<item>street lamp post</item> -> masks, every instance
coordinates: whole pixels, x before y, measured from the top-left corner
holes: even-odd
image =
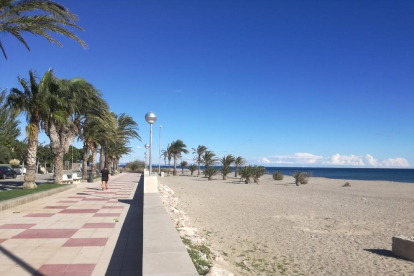
[[[152,124],[156,122],[157,118],[157,117],[154,113],[150,111],[145,115],[145,119],[150,125],[150,141],[149,164],[149,174],[151,177],[152,173]]]
[[[160,125],[159,130],[159,175],[161,175],[160,166],[160,162],[161,162],[160,160],[161,156],[160,152],[161,144],[161,131],[162,125]]]
[[[146,170],[148,166],[147,153],[149,146],[148,144],[145,144],[145,150],[146,148],[145,157],[145,168]]]

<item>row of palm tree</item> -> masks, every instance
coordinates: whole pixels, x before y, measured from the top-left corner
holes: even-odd
[[[50,139],[50,147],[54,157],[54,183],[61,183],[63,175],[63,155],[68,152],[70,146],[76,138],[83,141],[84,156],[83,176],[86,180],[87,170],[87,161],[92,151],[92,172],[94,176],[98,146],[101,145],[101,166],[109,162],[116,165],[121,156],[132,151],[127,145],[129,140],[135,138],[140,139],[136,122],[129,116],[124,114],[118,115],[110,112],[108,105],[98,90],[83,78],[59,79],[53,74],[53,70],[48,70],[40,80],[35,75],[33,71],[29,71],[29,80],[17,78],[22,88],[11,88],[7,100],[7,105],[16,117],[20,113],[25,113],[28,124],[26,130],[28,136],[27,171],[25,178],[24,188],[29,189],[35,188],[35,166],[39,132],[43,130]]]

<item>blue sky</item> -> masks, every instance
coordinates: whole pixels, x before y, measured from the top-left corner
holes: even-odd
[[[59,78],[84,77],[100,90],[114,112],[130,114],[139,123],[142,142],[132,141],[135,153],[122,160],[143,159],[143,145],[149,141],[149,127],[143,118],[146,112],[152,110],[159,118],[154,127],[154,150],[158,153],[158,127],[162,124],[162,148],[175,139],[182,139],[190,149],[202,143],[221,157],[225,154],[241,155],[251,163],[271,166],[288,165],[324,166],[401,167],[414,165],[414,36],[413,1],[139,1],[92,1],[58,0],[79,16],[79,23],[86,31],[77,33],[89,45],[86,51],[71,40],[58,36],[64,47],[49,44],[46,40],[30,35],[26,36],[32,51],[28,51],[12,37],[0,34],[10,60],[0,60],[0,87],[9,88],[17,86],[17,76],[27,77],[29,69],[36,70],[40,76],[52,67]],[[48,140],[43,134],[41,139]]]

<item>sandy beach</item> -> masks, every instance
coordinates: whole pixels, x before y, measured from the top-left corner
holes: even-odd
[[[401,235],[412,236],[414,232],[414,184],[378,181],[337,180],[322,178],[311,178],[308,185],[295,186],[293,177],[287,176],[281,181],[274,181],[270,174],[262,177],[259,185],[239,183],[239,179],[231,177],[225,181],[217,174],[212,182],[203,177],[191,177],[183,175],[161,178],[161,183],[171,188],[179,199],[177,209],[184,211],[189,218],[191,226],[197,228],[199,233],[213,249],[220,252],[225,261],[224,266],[235,275],[414,275],[414,263],[393,257],[391,253],[391,237]],[[352,187],[341,187],[348,181]]]

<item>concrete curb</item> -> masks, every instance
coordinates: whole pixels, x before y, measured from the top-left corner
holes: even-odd
[[[0,201],[0,211],[3,211],[20,205],[40,199],[49,196],[71,189],[76,188],[76,184],[67,185],[61,184],[65,186],[57,188],[56,188],[49,190],[28,195],[19,197],[16,198],[3,201]],[[42,185],[46,185],[48,184],[44,184]]]

